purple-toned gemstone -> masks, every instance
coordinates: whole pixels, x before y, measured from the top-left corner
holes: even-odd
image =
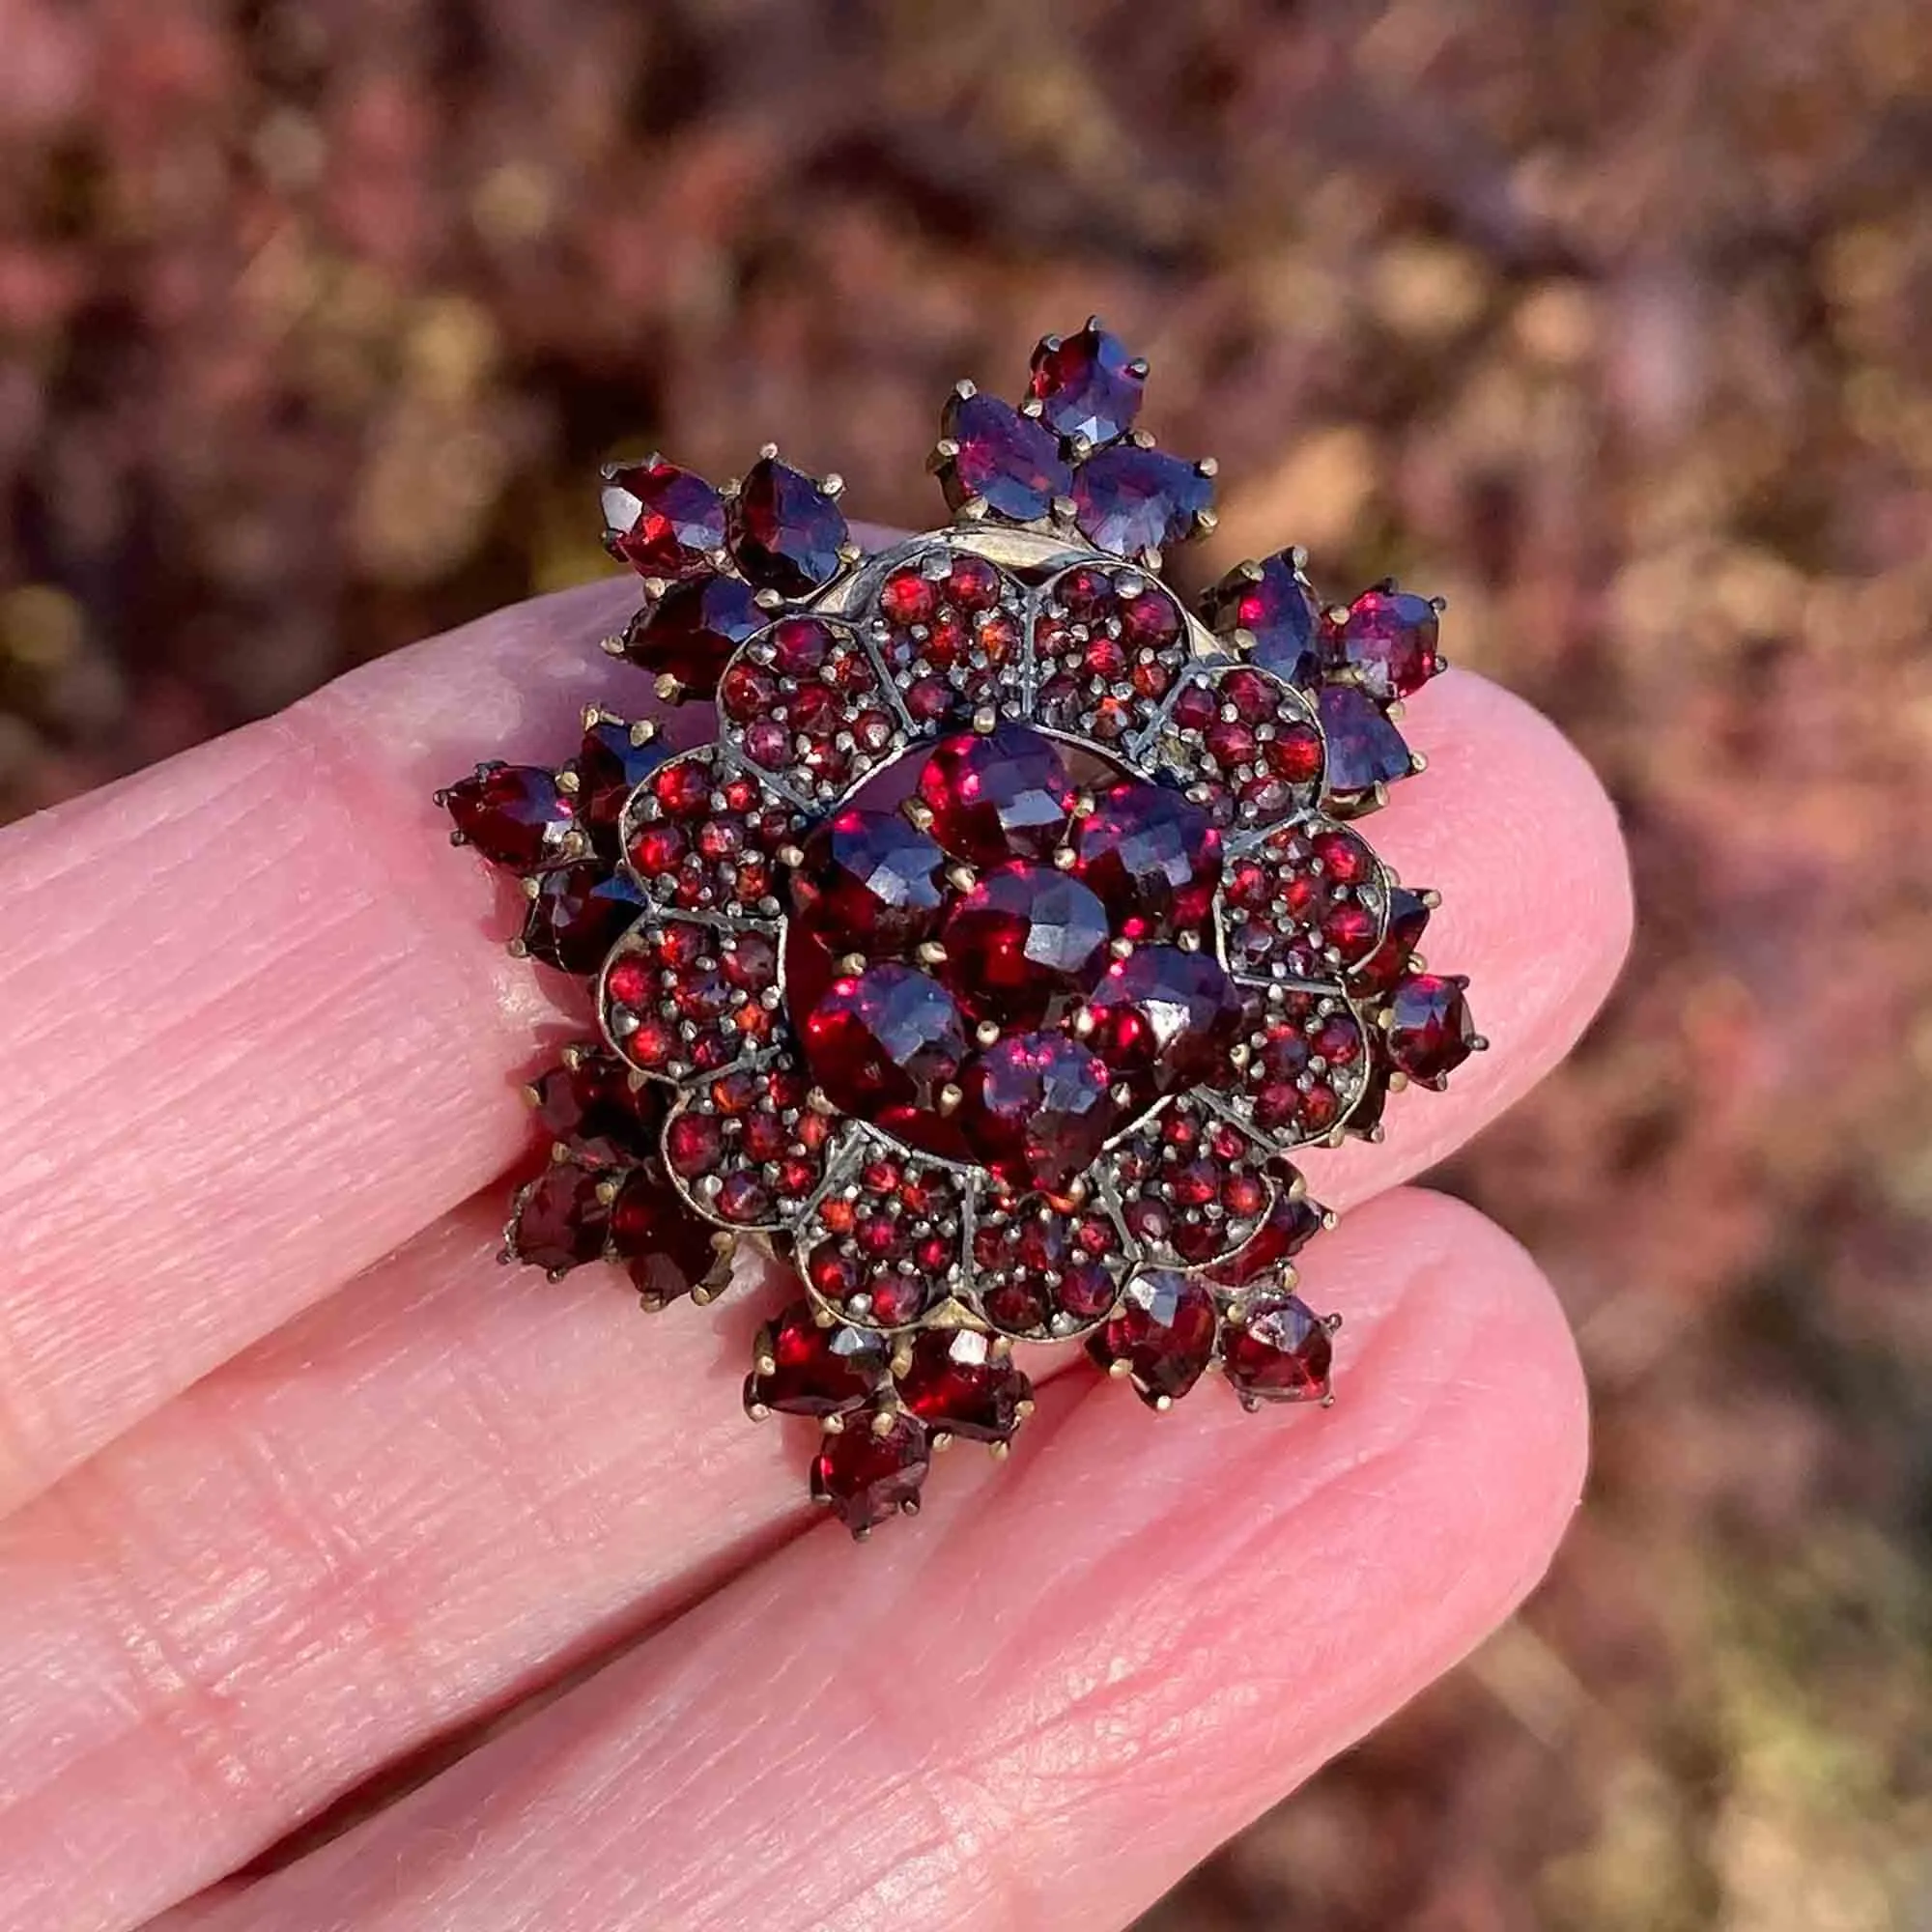
[[[1033,353],[1030,393],[1041,406],[1042,418],[1060,435],[1094,445],[1110,442],[1131,428],[1141,407],[1147,367],[1115,336],[1092,324],[1064,339],[1044,338]]]
[[[948,504],[956,510],[974,498],[982,498],[996,515],[1017,522],[1031,522],[1047,516],[1055,498],[1068,496],[1073,476],[1052,433],[1036,420],[1023,415],[1001,400],[978,391],[969,397],[952,396],[942,416],[942,434],[959,446],[940,474]]]
[[[725,664],[736,647],[769,621],[757,608],[752,586],[740,578],[708,573],[674,585],[655,604],[634,614],[622,637],[625,660],[657,676],[673,676],[683,688],[682,697],[701,698],[713,696]]]
[[[644,463],[613,467],[608,471],[602,494],[606,549],[644,577],[675,582],[698,576],[711,569],[710,556],[724,545],[726,520],[724,499],[716,489],[694,473],[656,458]]]
[[[1199,514],[1212,507],[1213,483],[1190,464],[1164,451],[1124,442],[1101,450],[1077,468],[1072,490],[1078,526],[1099,549],[1131,558],[1146,550],[1165,549],[1195,535]]]
[[[1296,568],[1292,553],[1280,552],[1264,559],[1251,576],[1245,569],[1235,572],[1208,592],[1203,601],[1203,616],[1212,630],[1224,636],[1242,629],[1254,638],[1252,661],[1290,683],[1311,687],[1320,671],[1321,614],[1312,593]]]
[[[742,571],[753,583],[789,597],[802,597],[830,582],[842,567],[841,548],[849,539],[849,526],[835,498],[814,479],[771,456],[754,464],[728,508],[727,545]]]
[[[1377,783],[1388,784],[1410,776],[1411,760],[1408,747],[1376,697],[1353,684],[1328,684],[1320,689],[1318,703],[1328,753],[1327,781],[1330,792],[1349,801],[1372,792]]]

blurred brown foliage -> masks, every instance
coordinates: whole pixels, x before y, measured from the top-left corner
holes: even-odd
[[[1578,1323],[1600,1416],[1593,1498],[1545,1592],[1472,1664],[1179,1889],[1148,1926],[1867,1932],[1932,1921],[1932,1309],[1921,1257],[1932,1213],[1932,949],[1925,941],[1932,847],[1932,40],[1921,0],[1437,0],[931,5],[787,0],[0,0],[0,810],[28,810],[284,702],[357,659],[600,565],[584,476],[617,433],[724,474],[773,432],[807,464],[842,470],[861,515],[930,521],[920,465],[946,383],[1010,371],[1035,333],[1099,308],[1155,359],[1163,437],[1222,458],[1224,521],[1208,567],[1292,536],[1338,589],[1394,567],[1452,596],[1455,654],[1529,694],[1588,748],[1628,815],[1644,920],[1636,961],[1586,1050],[1447,1177],[1539,1250]]]

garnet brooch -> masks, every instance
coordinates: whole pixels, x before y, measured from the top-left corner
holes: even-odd
[[[1296,1148],[1379,1134],[1386,1096],[1406,1084],[1435,1089],[1477,1046],[1461,979],[1426,972],[1416,951],[1435,895],[1401,887],[1352,824],[1422,765],[1398,729],[1402,702],[1438,671],[1438,604],[1381,583],[1342,608],[1317,604],[1296,550],[1239,566],[1188,611],[1159,579],[1163,553],[1212,526],[1212,465],[1171,456],[1135,426],[1147,367],[1096,323],[1040,343],[1018,409],[960,384],[946,405],[933,463],[954,521],[868,558],[851,540],[836,478],[813,479],[765,450],[744,480],[721,490],[657,457],[605,470],[606,546],[642,577],[646,601],[610,650],[651,675],[661,702],[716,707],[715,742],[677,752],[655,729],[592,708],[578,753],[557,770],[489,763],[440,794],[462,842],[523,879],[529,909],[513,950],[589,982],[599,1032],[528,1089],[552,1159],[515,1197],[504,1255],[556,1274],[598,1260],[626,1265],[647,1307],[717,1293],[746,1241],[796,1270],[792,1298],[756,1340],[746,1407],[821,1420],[810,1489],[858,1533],[917,1503],[932,1450],[958,1436],[1005,1450],[1033,1404],[1012,1342],[1072,1339],[1161,1410],[1217,1369],[1245,1406],[1328,1399],[1333,1328],[1295,1296],[1293,1258],[1329,1221],[1290,1161]]]

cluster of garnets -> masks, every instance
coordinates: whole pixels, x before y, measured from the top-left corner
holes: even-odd
[[[1407,1082],[1436,1089],[1476,1045],[1461,979],[1426,972],[1416,951],[1435,896],[1401,888],[1351,824],[1420,765],[1398,730],[1402,702],[1438,671],[1437,605],[1381,584],[1344,608],[1320,608],[1293,551],[1236,569],[1188,616],[1158,578],[1162,552],[1212,526],[1211,466],[1174,458],[1134,426],[1147,368],[1096,325],[1036,350],[1029,397],[1017,408],[959,384],[933,458],[955,523],[867,562],[851,541],[835,478],[812,479],[767,450],[745,479],[721,490],[657,457],[606,470],[607,546],[643,577],[647,600],[611,650],[651,674],[661,702],[716,701],[718,741],[685,753],[598,708],[562,769],[487,765],[441,794],[460,840],[521,878],[530,905],[516,951],[591,981],[601,1033],[529,1089],[552,1159],[516,1196],[505,1254],[557,1274],[594,1260],[624,1264],[648,1306],[720,1290],[740,1238],[753,1236],[796,1269],[795,1300],[759,1335],[746,1406],[820,1419],[811,1489],[858,1533],[916,1504],[932,1450],[961,1436],[1004,1451],[1034,1402],[1012,1344],[1084,1336],[1092,1355],[1161,1409],[1218,1369],[1246,1406],[1328,1398],[1333,1326],[1295,1296],[1293,1258],[1328,1220],[1286,1156],[1297,1147],[1378,1134],[1386,1094]]]

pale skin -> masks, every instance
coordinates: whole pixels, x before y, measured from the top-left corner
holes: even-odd
[[[1585,1398],[1567,1325],[1532,1259],[1466,1206],[1403,1183],[1465,1141],[1559,1061],[1608,989],[1629,936],[1628,874],[1612,813],[1590,771],[1547,722],[1492,684],[1453,670],[1413,703],[1410,725],[1432,764],[1368,830],[1404,877],[1444,893],[1426,949],[1435,966],[1465,973],[1492,1046],[1442,1094],[1397,1097],[1386,1142],[1309,1158],[1313,1190],[1346,1216],[1304,1256],[1304,1294],[1344,1314],[1335,1407],[1246,1415],[1212,1382],[1161,1418],[1064,1350],[1042,1366],[1041,1404],[1004,1467],[962,1444],[937,1464],[924,1514],[858,1548],[801,1499],[810,1424],[746,1423],[738,1387],[768,1292],[644,1317],[617,1275],[498,1269],[503,1174],[529,1146],[517,1080],[582,1029],[501,947],[512,903],[477,860],[450,850],[430,792],[484,755],[556,760],[588,699],[643,714],[648,681],[597,649],[637,592],[609,582],[518,608],[358,670],[283,715],[0,834],[0,1932],[630,1932],[630,1928],[1112,1928],[1469,1651],[1534,1585],[1576,1506],[1585,1460]],[[608,1653],[604,1667],[315,1851],[251,1880],[230,1875],[349,1789]]]

